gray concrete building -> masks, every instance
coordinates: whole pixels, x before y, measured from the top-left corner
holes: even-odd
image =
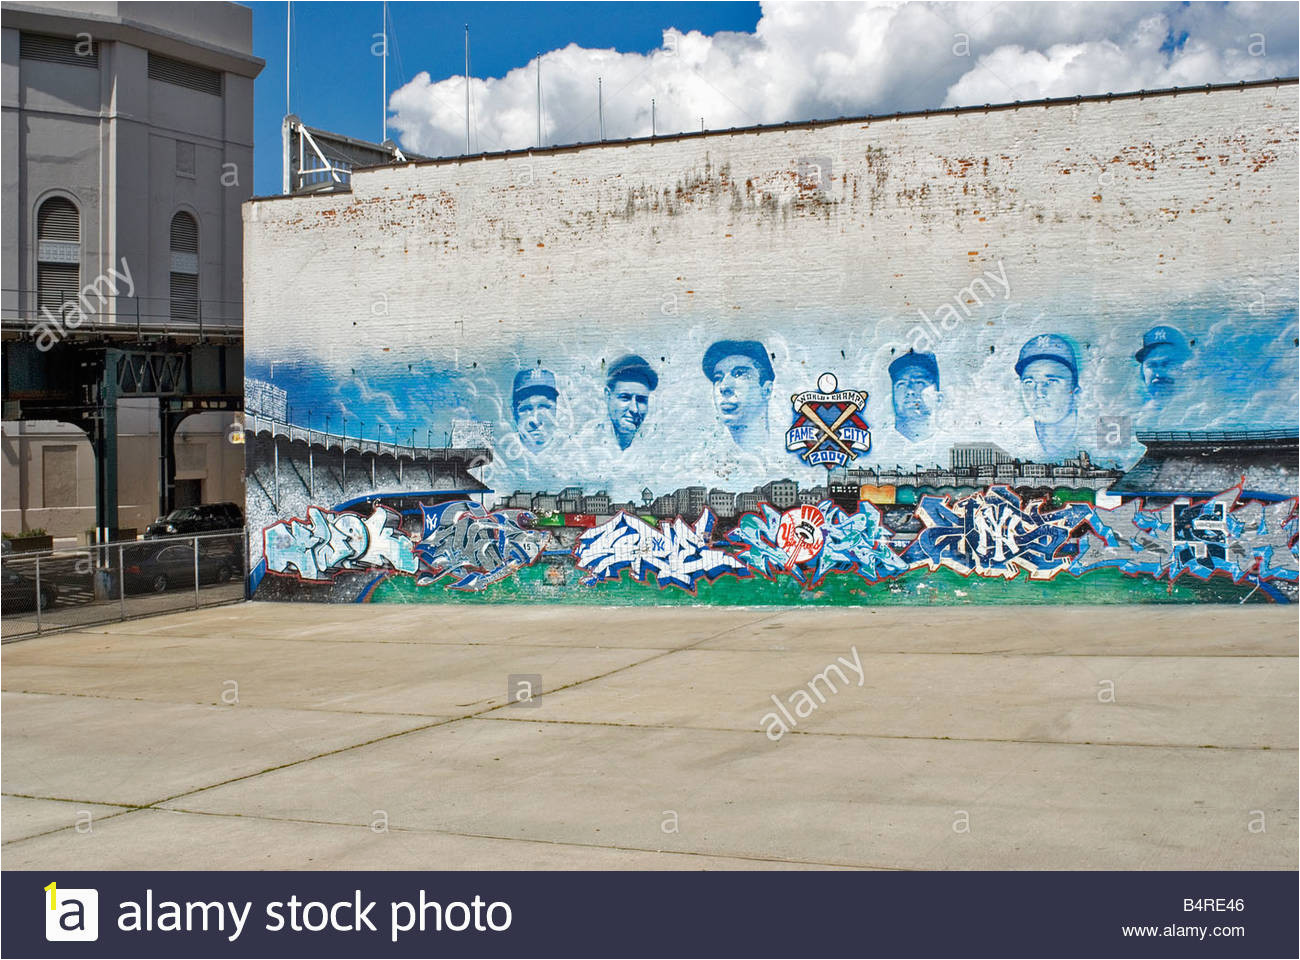
[[[149,336],[194,341],[217,335],[237,348],[242,332],[242,206],[253,188],[253,83],[264,62],[252,55],[252,10],[232,3],[4,2],[2,8],[3,207],[0,234],[6,353],[16,338],[45,350],[59,341],[135,329]],[[3,529],[8,532],[40,527],[57,536],[79,536],[95,525],[95,455],[84,431],[71,423],[14,419],[22,412],[7,388],[3,430]],[[198,413],[177,406],[172,503],[230,501],[243,502],[243,447],[228,441],[233,413]],[[164,451],[157,398],[117,400],[117,525],[141,528],[159,512],[165,481],[159,467]]]

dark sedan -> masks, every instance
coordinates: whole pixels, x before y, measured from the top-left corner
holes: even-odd
[[[6,611],[13,610],[35,610],[37,606],[37,591],[35,578],[7,568],[3,572],[3,605]],[[47,580],[41,580],[39,592],[39,607],[43,612],[56,602],[58,594],[57,585]]]
[[[193,542],[178,542],[147,552],[137,547],[125,556],[125,590],[130,593],[149,592],[161,593],[172,588],[194,588],[195,563]],[[210,546],[200,540],[198,563],[198,578],[200,583],[227,583],[242,572],[238,555],[231,549]]]
[[[149,524],[145,533],[145,539],[163,538],[178,535],[208,533],[242,528],[244,521],[242,510],[233,502],[212,503],[179,508]]]

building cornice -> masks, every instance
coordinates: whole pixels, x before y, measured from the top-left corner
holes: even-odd
[[[126,17],[108,16],[75,9],[57,11],[52,6],[5,2],[3,6],[3,27],[29,32],[63,36],[74,36],[80,32],[89,33],[98,42],[122,42],[202,66],[253,79],[264,69],[265,61],[251,54],[216,45]]]

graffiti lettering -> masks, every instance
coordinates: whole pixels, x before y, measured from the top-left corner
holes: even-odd
[[[414,549],[420,563],[417,585],[427,585],[449,575],[459,577],[450,588],[462,590],[480,590],[511,575],[536,561],[549,538],[547,532],[526,528],[520,522],[529,522],[534,515],[524,510],[498,510],[490,512],[470,501],[456,501],[422,508],[423,536]]]
[[[368,519],[351,512],[332,512],[310,505],[306,520],[295,518],[274,523],[264,530],[264,555],[268,572],[298,575],[302,580],[320,581],[329,579],[341,570],[371,567],[386,567],[412,574],[418,568],[410,539],[397,529],[398,514],[387,507],[377,507]]]
[[[923,496],[915,512],[925,527],[902,555],[911,568],[926,566],[932,571],[944,566],[966,577],[972,573],[1014,579],[1023,569],[1031,579],[1049,579],[1070,566],[1079,551],[1078,544],[1069,542],[1072,529],[1095,518],[1095,508],[1085,503],[1073,503],[1045,512],[1042,501],[1034,501],[1026,510],[1019,497],[1008,487],[996,486],[951,503],[947,497]]]
[[[1219,571],[1235,581],[1257,583],[1273,600],[1294,599],[1297,581],[1297,500],[1238,504],[1242,487],[1236,487],[1203,501],[1174,503],[1152,511],[1139,502],[1102,512],[1093,532],[1097,541],[1089,552],[1090,562],[1076,564],[1078,574],[1112,566],[1126,573],[1173,581],[1185,573],[1204,581]]]
[[[679,517],[670,522],[664,520],[657,529],[639,518],[620,512],[604,524],[590,529],[580,537],[574,551],[577,566],[589,572],[583,583],[591,584],[618,579],[623,570],[629,570],[635,580],[644,583],[649,574],[653,574],[659,586],[672,585],[693,592],[700,578],[710,582],[727,573],[742,577],[750,575],[745,565],[725,551],[710,547],[711,534],[715,521],[712,511],[705,509],[692,526]]]
[[[811,589],[821,582],[829,572],[854,573],[871,583],[899,575],[907,570],[907,565],[888,547],[889,532],[882,523],[879,511],[873,504],[861,502],[856,513],[848,514],[828,499],[814,506],[809,504],[781,513],[766,504],[761,505],[761,513],[745,514],[727,537],[728,542],[742,548],[736,556],[769,579],[779,574],[789,574]]]

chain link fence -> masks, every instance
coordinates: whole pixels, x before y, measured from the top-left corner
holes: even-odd
[[[29,638],[47,632],[119,621],[144,616],[246,600],[247,568],[246,530],[233,531],[104,544],[87,547],[29,553],[5,551],[0,565],[3,575],[3,596],[0,605],[0,635],[4,642]]]

